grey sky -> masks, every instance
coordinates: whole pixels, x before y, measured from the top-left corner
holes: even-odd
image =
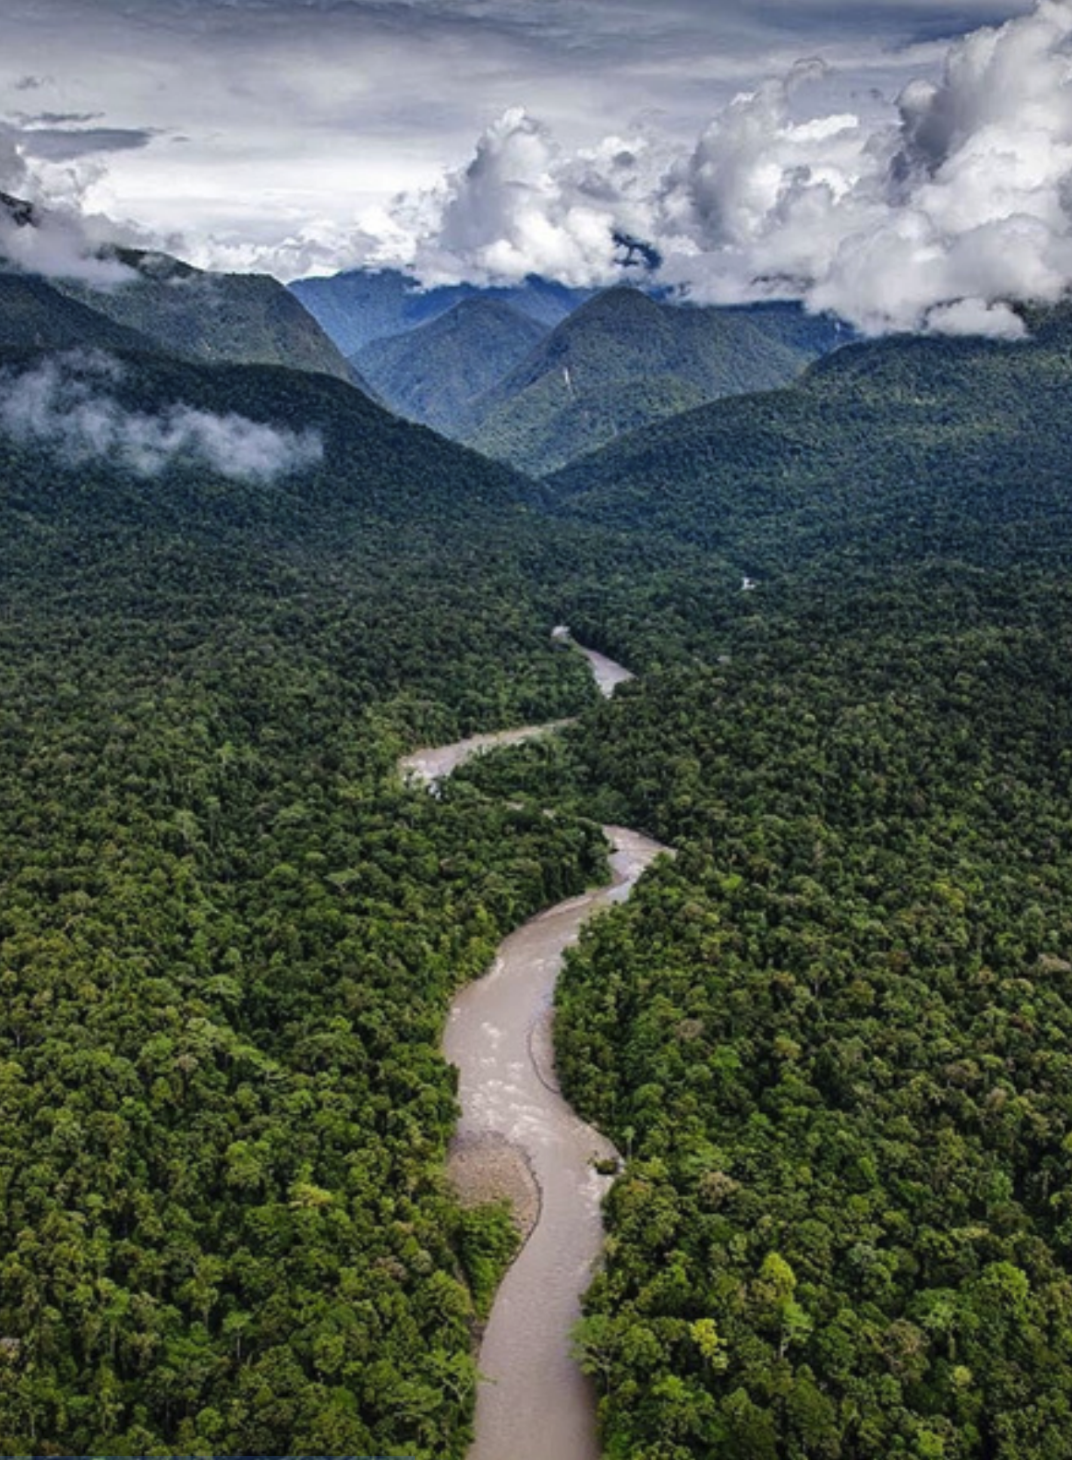
[[[947,39],[1031,8],[1027,0],[907,0],[887,4],[858,0],[523,0],[6,0],[0,12],[0,117],[17,132],[29,168],[51,192],[77,192],[85,206],[181,238],[187,251],[206,258],[213,239],[234,245],[238,262],[246,245],[268,246],[297,233],[339,237],[395,194],[430,187],[446,170],[466,165],[479,134],[508,108],[520,106],[547,125],[562,149],[590,147],[608,134],[631,135],[639,126],[685,148],[735,93],[788,70],[799,57],[823,56],[833,69],[793,99],[803,115],[845,110],[879,115],[911,77],[937,74]]]

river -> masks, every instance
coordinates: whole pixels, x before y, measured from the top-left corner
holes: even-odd
[[[547,736],[571,723],[568,719],[535,726],[520,727],[510,730],[480,734],[447,746],[422,748],[402,758],[399,764],[404,775],[413,776],[433,786],[468,760],[490,749],[519,744],[526,741]]]
[[[631,680],[635,677],[632,672],[597,651],[577,645],[577,647],[589,663],[599,689],[607,697],[611,696],[618,685]]]
[[[599,1460],[593,1389],[571,1356],[571,1333],[603,1246],[601,1203],[613,1178],[597,1173],[595,1161],[618,1159],[609,1140],[579,1119],[561,1095],[555,1078],[551,1027],[554,990],[565,952],[592,914],[626,897],[643,870],[665,848],[634,830],[605,826],[612,848],[612,884],[549,908],[510,935],[501,945],[492,969],[461,991],[452,1003],[444,1041],[445,1057],[458,1068],[461,1116],[453,1147],[452,1167],[471,1197],[509,1195],[524,1212],[527,1239],[497,1292],[481,1344],[474,1442],[467,1460]],[[555,732],[569,721],[472,737],[450,746],[419,750],[400,762],[400,770],[433,786],[473,755]],[[608,697],[633,674],[598,652],[574,645],[588,661],[601,693]],[[571,643],[564,628],[555,637]]]
[[[501,1160],[503,1143],[528,1165],[539,1188],[539,1212],[535,1227],[498,1290],[480,1350],[475,1442],[468,1460],[596,1460],[600,1453],[596,1431],[594,1394],[570,1353],[570,1335],[603,1245],[601,1202],[612,1178],[597,1174],[593,1161],[617,1156],[609,1140],[579,1119],[559,1093],[553,1070],[550,1031],[552,1000],[564,950],[575,941],[582,925],[599,909],[625,897],[642,871],[664,848],[640,834],[621,828],[604,828],[613,845],[613,885],[559,904],[528,922],[503,941],[491,972],[461,991],[452,1006],[444,1043],[445,1057],[459,1068],[462,1115],[456,1139],[465,1143],[489,1138],[494,1159]]]
[[[402,758],[398,765],[404,776],[411,776],[432,786],[472,757],[494,748],[514,745],[546,736],[572,723],[568,718],[539,725],[520,727],[509,730],[479,734],[446,746],[421,748]],[[570,638],[568,629],[564,627],[555,631],[558,642],[570,644],[587,660],[598,688],[606,698],[612,696],[617,686],[634,678],[632,672],[599,652],[578,644]]]

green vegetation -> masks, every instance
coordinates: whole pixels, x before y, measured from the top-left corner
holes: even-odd
[[[569,1098],[613,1135],[627,1162],[610,1200],[608,1265],[589,1296],[577,1344],[598,1385],[608,1455],[630,1460],[1064,1460],[1072,1399],[1071,1037],[1072,1033],[1072,635],[1068,317],[1039,314],[1031,345],[899,340],[839,350],[786,391],[724,401],[627,437],[539,486],[385,413],[341,381],[266,367],[208,367],[130,355],[113,395],[142,414],[175,403],[321,434],[323,463],[268,485],[229,482],[182,458],[150,480],[0,438],[0,776],[0,1143],[0,1449],[13,1453],[465,1453],[475,1373],[470,1344],[513,1240],[501,1210],[461,1213],[443,1182],[455,1091],[437,1046],[448,999],[517,921],[601,876],[600,818],[647,829],[678,851],[581,939],[562,988],[558,1055]],[[400,752],[474,731],[577,714],[573,730],[467,766],[434,798],[398,782]],[[558,620],[644,673],[599,703],[580,658],[547,642]]]
[[[327,335],[282,284],[267,275],[207,273],[166,255],[129,249],[115,249],[114,256],[132,271],[130,282],[103,290],[67,278],[53,281],[53,289],[109,320],[153,342],[151,347],[198,361],[277,364],[353,380],[351,368]],[[101,344],[122,344],[105,338]]]
[[[1065,541],[1064,482],[1067,448],[1063,402],[1072,374],[1068,311],[1056,313],[1032,343],[1012,346],[971,340],[896,339],[843,348],[814,365],[792,389],[724,400],[625,438],[549,479],[546,486],[570,517],[644,531],[729,556],[745,572],[766,574],[820,569],[833,579],[862,567],[914,567],[923,555],[961,556],[985,567],[1025,552],[1027,563],[1046,557],[1053,527]]]
[[[665,1459],[899,1455],[1032,1460],[1064,1454],[1072,1367],[1067,1210],[1072,1071],[1064,1052],[1072,1026],[1071,598],[1065,585],[1037,579],[1007,598],[1007,622],[936,628],[945,613],[905,574],[898,627],[876,637],[873,619],[818,642],[814,622],[788,638],[784,623],[727,664],[651,671],[556,742],[532,744],[458,773],[476,789],[558,803],[646,828],[680,850],[643,880],[628,904],[589,926],[561,984],[556,1040],[564,1090],[583,1115],[608,1130],[629,1162],[610,1199],[607,1268],[590,1293],[578,1350],[598,1385],[608,1455]]]
[[[531,815],[459,788],[436,798],[398,784],[394,757],[420,739],[579,709],[594,693],[582,666],[552,650],[515,565],[517,479],[384,414],[347,386],[324,377],[131,361],[115,392],[144,412],[172,401],[318,428],[326,441],[323,466],[269,486],[240,486],[181,461],[149,481],[0,441],[3,526],[0,875],[6,891],[0,919],[0,1449],[7,1453],[394,1453],[460,1457],[471,1429],[473,1331],[510,1246],[501,1213],[461,1214],[443,1184],[444,1151],[455,1119],[453,1081],[437,1049],[448,996],[482,969],[508,927],[602,875],[604,843],[592,825]]]
[[[576,751],[591,780],[614,788],[624,812],[680,845],[681,857],[649,878],[626,907],[594,925],[568,967],[556,1029],[564,1087],[586,1117],[603,1124],[632,1159],[609,1204],[610,1255],[578,1337],[585,1364],[599,1380],[610,1455],[759,1457],[912,1455],[1030,1459],[1064,1453],[1072,1369],[1067,1210],[1072,1070],[1064,1052],[1072,1027],[1072,807],[1068,669],[1072,603],[1062,595],[1058,635],[1027,628],[826,647],[806,659],[656,676],[592,722]]]
[[[477,400],[512,371],[547,333],[546,327],[501,300],[478,296],[462,299],[446,313],[406,333],[370,342],[351,361],[389,409],[456,439],[465,436]]]
[[[679,849],[619,909],[587,930],[561,984],[556,1040],[565,1089],[583,1115],[606,1128],[629,1160],[609,1202],[608,1264],[589,1295],[577,1347],[598,1388],[607,1455],[637,1460],[943,1457],[947,1460],[1055,1460],[1066,1453],[1072,1367],[1068,1196],[1072,1070],[1064,1054],[1072,1027],[1072,746],[1069,449],[1062,403],[1068,387],[1067,321],[1057,311],[1027,347],[901,340],[839,352],[790,393],[722,403],[619,444],[549,483],[565,521],[636,531],[651,566],[585,585],[574,563],[562,582],[576,632],[648,672],[555,743],[534,744],[460,773],[471,786],[643,827]],[[741,592],[742,571],[761,575],[755,591]]]
[[[41,278],[3,270],[0,266],[0,348],[32,348],[63,350],[81,347],[114,348],[132,350],[152,348],[147,339],[63,294]]]
[[[540,477],[630,431],[726,395],[784,385],[836,338],[833,327],[807,321],[790,306],[768,306],[762,309],[704,309],[658,302],[637,289],[625,286],[605,291],[579,308],[478,404],[464,439],[481,451]]]

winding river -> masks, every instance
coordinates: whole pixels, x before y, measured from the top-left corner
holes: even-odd
[[[444,1038],[444,1054],[458,1069],[462,1114],[454,1144],[454,1153],[465,1152],[466,1184],[482,1196],[508,1193],[528,1208],[526,1241],[498,1290],[480,1349],[475,1441],[468,1460],[599,1460],[594,1394],[571,1355],[570,1335],[603,1245],[601,1203],[612,1178],[598,1174],[593,1163],[618,1156],[608,1139],[580,1120],[562,1097],[554,1071],[551,1031],[553,993],[565,951],[594,912],[626,897],[640,874],[664,848],[636,831],[611,826],[603,829],[612,845],[612,885],[563,902],[532,919],[504,940],[491,971],[456,995]],[[554,732],[565,722],[470,738],[453,746],[418,751],[401,762],[401,770],[433,785],[475,753]],[[631,673],[599,653],[575,646],[589,661],[601,692],[609,696]]]
[[[498,1290],[480,1350],[475,1442],[469,1460],[595,1460],[599,1455],[593,1392],[570,1354],[570,1334],[602,1248],[601,1201],[612,1178],[597,1174],[593,1161],[617,1156],[609,1140],[579,1119],[560,1094],[554,1074],[550,1032],[552,998],[564,952],[596,910],[626,896],[639,875],[663,848],[639,834],[620,828],[604,828],[613,845],[613,886],[563,902],[533,919],[504,940],[492,970],[462,991],[453,1002],[444,1044],[446,1057],[459,1068],[462,1115],[456,1139],[462,1141],[492,1137],[492,1150],[505,1145],[527,1163],[539,1190],[539,1219]]]

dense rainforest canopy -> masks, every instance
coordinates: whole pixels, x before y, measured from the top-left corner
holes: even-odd
[[[130,360],[116,398],[146,413],[173,401],[322,432],[324,462],[271,484],[234,482],[181,459],[150,479],[100,462],[69,466],[40,445],[0,441],[3,481],[0,906],[0,1448],[6,1453],[463,1453],[471,1419],[473,1322],[512,1239],[500,1213],[462,1214],[444,1187],[443,1157],[454,1119],[453,1081],[437,1050],[447,998],[459,982],[480,972],[511,925],[602,875],[603,840],[591,824],[533,815],[463,791],[434,798],[397,781],[395,756],[419,740],[580,709],[594,693],[581,663],[554,651],[515,564],[516,480],[389,418],[345,385],[266,370],[219,372]]]
[[[599,1389],[608,1455],[653,1460],[903,1456],[1015,1460],[1065,1456],[1071,1396],[1067,1039],[1072,1023],[1070,637],[1066,326],[1058,314],[1024,347],[898,341],[841,350],[792,390],[720,403],[624,440],[539,486],[385,413],[343,382],[269,367],[201,366],[130,353],[107,388],[116,410],[161,418],[175,405],[315,436],[323,449],[290,473],[237,479],[182,451],[148,477],[126,460],[63,456],[40,435],[0,433],[0,755],[4,792],[0,814],[0,1450],[9,1453],[393,1453],[461,1457],[471,1430],[474,1328],[512,1240],[500,1211],[460,1212],[442,1177],[455,1095],[437,1046],[449,996],[521,918],[603,875],[602,818],[624,819],[677,847],[624,908],[597,920],[572,959],[561,997],[558,1058],[570,1098],[613,1135],[627,1161],[609,1204],[610,1250],[577,1341]],[[485,760],[432,796],[398,781],[396,756],[417,744],[565,714],[580,718],[563,737]],[[560,619],[643,674],[601,705],[579,659],[548,641]],[[39,368],[36,355],[11,352],[7,379]]]

